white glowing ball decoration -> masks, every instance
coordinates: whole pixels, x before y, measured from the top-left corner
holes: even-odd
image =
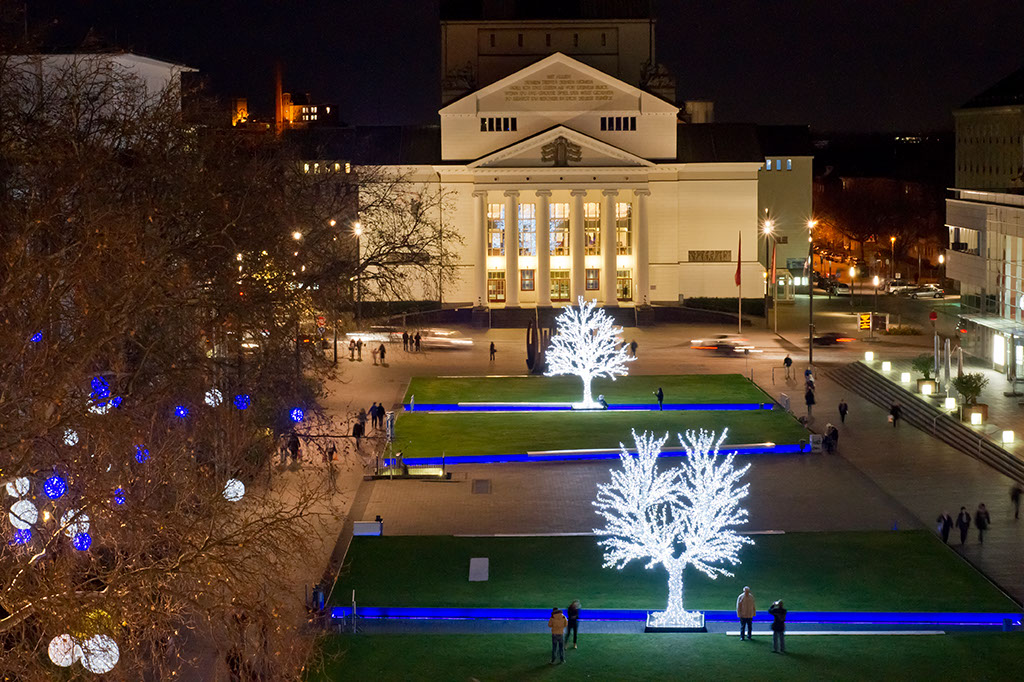
[[[26,496],[30,489],[30,480],[26,477],[18,477],[6,483],[5,487],[8,495],[12,497],[20,498]]]
[[[64,436],[64,443],[69,446],[73,446],[78,443],[79,439],[77,432],[71,429],[66,429]]]
[[[216,407],[222,403],[223,399],[222,393],[218,389],[214,388],[207,391],[204,399],[207,406]]]
[[[83,513],[79,510],[70,510],[63,514],[60,521],[61,525],[65,527],[65,533],[69,538],[79,534],[88,533],[90,525],[90,520],[88,515]]]
[[[237,479],[231,478],[226,483],[223,492],[223,497],[230,502],[236,502],[241,500],[245,493],[245,487],[243,482]]]
[[[74,662],[80,658],[82,654],[82,650],[70,634],[62,634],[52,639],[48,646],[48,654],[51,661],[55,664],[61,667],[70,667]]]
[[[52,639],[48,646],[48,656],[55,665],[62,667],[69,667],[80,660],[83,666],[89,671],[96,674],[104,674],[110,672],[115,667],[119,660],[119,648],[115,640],[109,636],[101,634],[92,636],[79,643],[71,634],[62,634]]]
[[[12,525],[16,528],[22,530],[27,530],[38,521],[38,510],[32,502],[23,499],[15,502],[10,508],[9,519]]]

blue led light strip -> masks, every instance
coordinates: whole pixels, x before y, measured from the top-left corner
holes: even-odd
[[[1021,625],[1022,613],[942,612],[847,612],[825,611],[788,611],[787,623],[853,624],[864,625],[909,625],[922,624],[947,625],[1002,626],[1007,619],[1014,625]],[[372,619],[489,620],[535,620],[546,621],[550,616],[550,609],[429,607],[359,607],[358,613],[360,617]],[[631,609],[586,609],[582,615],[588,620],[603,621],[645,621],[648,611]],[[705,620],[715,622],[735,622],[737,618],[734,610],[724,611],[704,611]],[[351,607],[331,607],[331,618],[341,619],[351,615]],[[758,622],[768,623],[773,620],[769,614],[761,613],[753,619]]]
[[[404,404],[405,411],[426,412],[532,412],[555,411],[572,411],[572,403],[534,403],[462,402],[460,403],[426,403]],[[732,411],[773,410],[775,405],[769,401],[764,403],[721,403],[717,404],[695,403],[667,403],[663,405],[663,411],[705,411],[709,410]],[[659,411],[657,404],[647,403],[608,404],[608,411]]]

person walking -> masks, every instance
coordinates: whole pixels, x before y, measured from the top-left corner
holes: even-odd
[[[838,408],[841,420],[841,423],[845,423],[845,419],[849,409],[844,397],[840,402]]]
[[[808,387],[805,393],[805,401],[807,409],[807,414],[809,418],[812,414],[812,408],[815,403],[815,396],[813,387]]]
[[[386,356],[386,349],[384,343],[381,343],[379,347],[379,353],[381,364],[382,366],[386,366],[385,358]]]
[[[374,402],[369,410],[369,414],[371,421],[371,426],[375,431],[377,427],[377,404],[378,403]]]
[[[409,343],[409,335],[407,331],[403,330],[402,338],[403,340],[403,350],[408,351]]]
[[[553,666],[556,662],[556,654],[560,663],[565,663],[564,646],[564,632],[568,624],[566,617],[557,607],[554,607],[548,622],[548,626],[551,630],[552,644],[551,663]]]
[[[378,428],[384,429],[385,427],[386,410],[382,402],[378,404],[377,410],[378,418]]]
[[[785,369],[785,375],[786,379],[790,379],[792,374],[792,369],[793,361],[789,354],[787,354],[783,362]]]
[[[773,616],[774,620],[771,627],[773,634],[773,653],[785,653],[785,620],[787,611],[784,607],[784,602],[780,599],[772,604],[768,612]]]
[[[356,343],[354,339],[350,339],[349,347],[350,355],[350,361],[354,360],[355,358]]]
[[[373,365],[377,365],[378,352],[378,348],[374,347],[372,349]]]
[[[357,339],[356,344],[357,360],[361,361],[361,355],[362,349],[364,344],[362,339]]]
[[[496,348],[494,343],[492,340],[489,347],[489,358],[490,362],[494,362],[496,354]]]
[[[965,544],[969,528],[971,524],[971,516],[964,506],[961,508],[955,523],[960,535],[960,543],[961,547]]]
[[[1011,489],[1010,494],[1010,498],[1014,508],[1014,518],[1015,520],[1019,519],[1019,513],[1021,501],[1021,496],[1024,491],[1020,484],[1014,484]]]
[[[937,531],[943,540],[944,544],[948,544],[949,535],[954,524],[954,520],[948,512],[943,512],[937,519]]]
[[[630,347],[630,352],[632,357],[636,359],[636,353],[638,346],[638,344],[635,339],[633,340],[632,340],[629,347]]]
[[[663,387],[659,387],[655,394],[659,407],[659,411],[663,411],[663,406],[664,394],[662,388]]]
[[[829,424],[826,429],[829,437],[832,443],[833,449],[838,452],[839,433],[838,428],[833,425]]]
[[[357,420],[353,425],[352,430],[352,434],[355,441],[355,445],[357,450],[360,448],[361,438],[363,437],[365,429],[365,423]]]
[[[414,337],[415,352],[419,352],[421,348],[421,336],[419,331],[417,331]]]
[[[979,544],[983,544],[983,539],[984,533],[990,525],[990,516],[984,503],[980,503],[975,514],[974,521],[978,531]]]
[[[299,456],[299,449],[300,443],[297,434],[293,431],[290,436],[288,443],[288,449],[293,464],[296,462]]]
[[[889,413],[889,420],[892,424],[895,429],[898,424],[902,412],[901,407],[898,402],[892,402]]]
[[[577,650],[578,626],[581,604],[579,599],[574,599],[567,609],[567,615],[568,631],[565,635],[565,643],[568,644],[568,633],[572,632],[572,648]]]
[[[756,613],[755,597],[751,592],[749,586],[745,586],[742,593],[738,596],[736,604],[737,615],[740,621],[740,635],[741,641],[745,639],[752,640],[752,623]]]

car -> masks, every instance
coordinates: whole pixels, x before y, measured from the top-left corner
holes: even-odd
[[[835,332],[827,332],[813,336],[813,341],[814,345],[825,346],[851,342],[856,340],[856,339],[846,334],[842,334]]]
[[[458,331],[443,329],[422,329],[418,331],[421,338],[421,348],[448,349],[471,349],[473,345],[473,340],[462,337]]]
[[[842,296],[851,296],[851,287],[847,284],[843,282],[833,281],[828,290],[831,295]]]
[[[906,292],[912,299],[922,298],[944,298],[945,294],[942,288],[935,284],[927,284]]]
[[[893,279],[886,282],[884,289],[888,294],[898,294],[902,292],[916,287],[916,285],[912,284],[908,281],[903,279]]]
[[[691,347],[700,350],[712,350],[725,355],[730,355],[741,352],[748,351],[753,351],[754,348],[748,339],[738,334],[721,334],[705,339],[697,339],[691,340]]]

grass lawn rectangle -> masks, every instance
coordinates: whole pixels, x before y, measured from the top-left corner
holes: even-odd
[[[622,570],[602,568],[602,551],[594,537],[553,537],[477,538],[442,536],[355,537],[331,600],[347,606],[353,588],[360,606],[421,606],[549,608],[579,598],[585,607],[616,609],[663,609],[667,599],[667,575],[663,568],[647,570],[636,560]],[[803,533],[755,536],[755,544],[740,551],[742,564],[732,569],[736,577],[711,580],[689,568],[685,575],[685,603],[688,608],[711,610],[735,609],[736,595],[748,584],[765,608],[774,599],[784,598],[789,609],[800,611],[1018,611],[1018,607],[927,531]],[[489,557],[489,581],[469,583],[468,572],[471,557]]]
[[[426,404],[469,402],[578,402],[582,397],[582,381],[576,376],[526,376],[522,377],[480,377],[456,378],[413,377],[404,398],[407,405],[413,395],[417,405]],[[620,377],[614,381],[607,379],[594,380],[592,390],[594,397],[603,394],[608,402],[614,404],[626,404],[657,403],[653,394],[659,387],[663,388],[666,403],[752,403],[773,402],[772,398],[740,374],[720,374],[716,375],[639,375]]]
[[[632,447],[631,429],[652,431],[659,434],[670,432],[670,446],[679,446],[676,434],[691,429],[705,428],[719,432],[728,426],[726,445],[759,443],[768,441],[783,444],[794,444],[809,437],[807,432],[791,415],[779,410],[757,410],[753,411],[647,412],[534,412],[486,413],[402,413],[396,423],[394,449],[408,457],[496,454],[521,454],[529,451],[602,448],[617,449],[620,442]]]
[[[565,665],[549,666],[550,637],[544,634],[410,635],[330,636],[323,641],[324,665],[309,671],[310,682],[334,680],[429,680],[433,681],[498,680],[921,680],[1010,680],[1020,677],[1020,663],[1024,650],[1024,635],[1017,633],[967,633],[942,636],[812,636],[787,638],[787,655],[771,655],[771,636],[755,638],[751,643],[720,634],[678,635],[618,635],[588,634],[585,619],[580,625],[579,649],[566,651]]]

